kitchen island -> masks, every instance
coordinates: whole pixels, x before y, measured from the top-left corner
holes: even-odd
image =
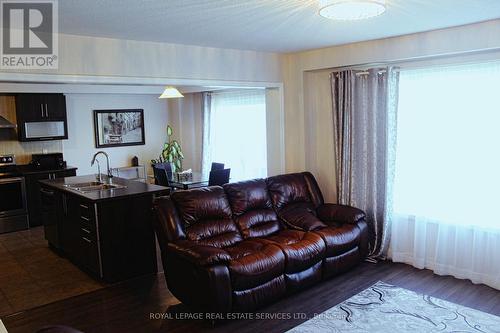
[[[110,181],[104,176],[103,182],[97,182],[95,176],[77,176],[40,181],[40,192],[42,203],[42,218],[46,237],[52,249],[71,260],[76,265],[95,277],[106,282],[116,282],[142,275],[156,273],[156,248],[153,227],[153,213],[152,206],[153,196],[167,193],[168,189],[160,186],[114,177]]]

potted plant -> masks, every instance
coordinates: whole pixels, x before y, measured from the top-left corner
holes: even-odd
[[[174,172],[178,172],[182,171],[182,161],[184,158],[180,144],[177,140],[172,139],[173,131],[172,127],[168,124],[166,129],[167,135],[167,141],[163,144],[163,149],[158,159],[151,161],[153,165],[157,163],[162,163],[167,162],[171,163],[173,173]]]

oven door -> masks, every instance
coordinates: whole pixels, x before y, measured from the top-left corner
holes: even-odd
[[[12,178],[8,178],[0,179],[0,217],[6,217],[27,214],[27,208],[25,186],[25,181],[23,177],[14,177]]]

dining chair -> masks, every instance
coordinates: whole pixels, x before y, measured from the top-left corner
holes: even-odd
[[[211,171],[219,170],[223,170],[225,166],[224,163],[220,163],[214,162],[211,165]]]
[[[230,176],[230,168],[226,169],[210,171],[208,186],[213,186],[217,185],[221,186],[229,182]]]
[[[172,176],[172,171],[171,164],[169,163],[157,163],[153,165],[153,169],[155,180],[155,184],[158,185],[163,186],[170,187],[170,183],[169,180]]]

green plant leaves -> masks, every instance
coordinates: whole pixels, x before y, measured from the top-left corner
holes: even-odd
[[[171,126],[167,124],[167,142],[164,143],[162,153],[161,151],[160,160],[162,159],[167,162],[172,163],[172,167],[174,172],[181,171],[182,169],[182,161],[184,157],[180,143],[176,140],[170,140],[170,138],[173,134],[173,130]]]

